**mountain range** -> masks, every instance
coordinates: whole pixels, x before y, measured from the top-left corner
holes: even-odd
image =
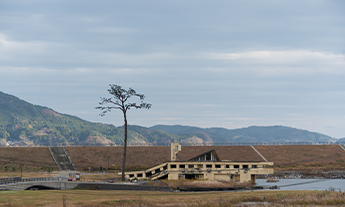
[[[123,144],[124,130],[123,126],[119,127],[111,125],[99,123],[93,123],[74,116],[59,113],[50,108],[31,104],[14,96],[4,93],[0,91],[0,146],[10,142],[22,143],[26,145],[48,145],[65,144],[84,145],[88,144],[95,145],[112,145]],[[130,144],[156,144],[169,143],[173,140],[185,144],[195,143],[199,144],[224,143],[269,142],[333,142],[337,140],[327,135],[284,126],[253,126],[245,128],[231,130],[223,128],[204,128],[176,125],[172,126],[162,125],[157,125],[150,128],[132,125],[128,125],[128,138]]]

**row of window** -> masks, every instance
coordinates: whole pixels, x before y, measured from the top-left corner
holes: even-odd
[[[162,171],[161,172],[160,168],[156,169],[155,169],[154,174],[152,174],[152,171],[150,171],[146,173],[145,172],[146,177],[150,177],[155,174],[157,173],[161,173]],[[143,177],[143,174],[142,173],[138,173],[137,176],[138,178]],[[163,171],[166,170],[167,170],[167,166],[163,166]],[[134,174],[129,174],[129,177],[132,178],[134,177]]]
[[[196,166],[198,167],[195,167],[195,165],[185,165],[181,164],[180,163],[179,168],[188,168],[186,167],[191,168],[203,168],[203,165],[201,164]],[[177,165],[176,164],[172,164],[171,163],[170,168],[177,168]],[[215,168],[222,168],[222,165],[216,164],[215,163]],[[242,165],[242,168],[246,169],[249,168],[249,165]],[[206,164],[206,168],[212,168],[212,164]],[[233,168],[240,168],[240,165],[233,165]],[[257,168],[257,165],[251,165],[251,168]],[[230,165],[225,165],[225,168],[230,168]]]
[[[143,175],[144,174],[140,173],[138,174],[137,175],[138,179],[139,178],[143,177]],[[134,177],[134,174],[129,174],[129,177],[132,178]]]
[[[204,167],[203,166],[202,164],[195,165],[191,164],[187,165],[180,164],[179,167],[180,168],[187,168],[187,167],[191,169],[196,168],[200,169]],[[150,177],[152,176],[152,172],[148,172],[147,174],[146,172],[146,177]],[[177,168],[177,166],[176,164],[172,164],[171,163],[170,168]],[[212,164],[206,164],[205,168],[212,168]],[[242,165],[243,170],[244,169],[248,169],[249,167],[249,165]],[[222,165],[216,164],[215,163],[215,168],[222,168]],[[240,165],[233,165],[233,168],[238,169],[240,168]],[[138,173],[137,176],[138,178],[143,177],[143,175],[142,173]],[[251,168],[257,168],[257,165],[251,165]],[[160,169],[156,169],[155,172],[155,173],[159,173],[160,171]],[[130,174],[129,177],[132,178],[134,177],[134,174]],[[230,165],[225,165],[225,168],[230,168]],[[167,166],[165,166],[164,165],[163,170],[166,170],[167,168]],[[196,166],[198,167],[195,167]]]

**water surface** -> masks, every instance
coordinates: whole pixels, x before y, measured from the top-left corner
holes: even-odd
[[[345,179],[279,179],[279,182],[266,182],[266,179],[257,179],[257,182],[259,186],[270,186],[277,185],[280,189],[281,190],[319,190],[321,191],[335,189],[335,191],[340,191],[340,189],[343,193],[345,190]]]

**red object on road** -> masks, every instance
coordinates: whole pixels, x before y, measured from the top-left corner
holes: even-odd
[[[73,179],[74,178],[70,177],[69,176],[68,181],[72,181]]]
[[[76,173],[76,180],[80,180],[80,173]]]

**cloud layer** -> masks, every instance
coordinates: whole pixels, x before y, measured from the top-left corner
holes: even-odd
[[[253,125],[285,125],[323,133],[339,138],[345,136],[342,124],[345,120],[344,106],[345,49],[345,4],[341,1],[220,1],[216,2],[202,1],[133,1],[129,2],[109,1],[32,1],[17,0],[0,2],[0,90],[17,96],[32,103],[50,107],[59,112],[75,115],[87,120],[122,125],[122,114],[115,111],[105,117],[99,117],[96,109],[100,96],[106,97],[108,85],[112,83],[134,88],[139,92],[145,94],[152,107],[149,111],[130,111],[129,123],[147,126],[158,124],[180,124],[204,127],[216,127],[235,128]]]

